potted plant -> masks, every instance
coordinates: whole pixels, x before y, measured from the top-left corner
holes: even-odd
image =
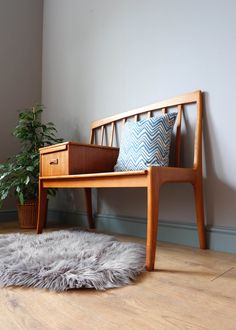
[[[20,152],[14,156],[8,159],[8,161],[0,165],[0,207],[2,206],[3,202],[12,191],[14,193],[18,201],[18,213],[19,223],[21,228],[35,228],[37,221],[38,189],[39,165],[39,148],[53,144],[62,142],[63,140],[56,137],[56,130],[55,125],[51,122],[44,124],[41,121],[41,115],[44,109],[44,108],[40,103],[31,108],[23,110],[19,114],[18,123],[12,134],[20,141],[21,147]],[[50,189],[48,194],[55,195],[55,189]]]

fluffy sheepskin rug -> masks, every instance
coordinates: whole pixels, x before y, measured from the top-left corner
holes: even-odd
[[[145,270],[145,248],[142,244],[123,242],[117,241],[114,237],[106,235],[80,231],[78,230],[62,230],[39,235],[31,234],[16,234],[0,235],[0,286],[22,286],[44,288],[57,291],[62,291],[70,289],[89,288],[93,288],[101,290],[123,286],[132,283],[136,276]]]

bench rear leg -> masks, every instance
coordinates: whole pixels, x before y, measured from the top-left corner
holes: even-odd
[[[39,180],[39,186],[38,205],[38,210],[37,229],[37,234],[41,234],[46,221],[47,203],[47,189],[45,188],[43,188],[41,180]]]
[[[85,189],[85,193],[86,205],[87,213],[89,228],[91,229],[95,228],[95,224],[93,216],[92,205],[92,189],[90,188],[85,188],[84,191]]]
[[[196,220],[198,229],[198,233],[199,243],[201,249],[206,249],[206,239],[205,232],[204,213],[204,208],[203,193],[202,180],[200,177],[193,185],[194,192],[195,198],[196,216]]]

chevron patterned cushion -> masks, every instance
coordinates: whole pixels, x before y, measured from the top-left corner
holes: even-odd
[[[169,153],[171,141],[171,136],[177,113],[173,112],[158,117],[154,117],[136,122],[127,122],[125,125],[121,141],[120,150],[117,162],[114,168],[115,171],[124,171],[141,170],[146,169],[150,166],[168,166],[169,160]]]

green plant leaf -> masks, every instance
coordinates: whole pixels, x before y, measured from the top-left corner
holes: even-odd
[[[3,191],[1,193],[1,200],[5,200],[8,195],[9,191],[7,190]]]
[[[30,181],[30,177],[28,175],[25,181],[24,180],[25,186],[26,184],[27,186]]]
[[[22,192],[21,191],[18,195],[19,200],[21,205],[25,204],[24,203],[24,197]]]
[[[10,173],[6,172],[4,173],[0,176],[0,180],[4,179],[4,178]]]
[[[62,142],[63,140],[56,137],[56,130],[55,126],[52,122],[42,123],[41,119],[41,115],[44,109],[43,104],[35,104],[33,107],[21,110],[19,113],[18,122],[12,134],[18,139],[21,145],[21,149],[19,153],[7,160],[8,161],[0,165],[0,208],[2,204],[2,200],[6,199],[10,193],[14,193],[18,198],[21,204],[26,200],[37,198],[38,190],[39,163],[40,161],[39,152],[39,148],[44,146]],[[57,190],[52,190],[51,195],[55,194]]]
[[[34,171],[34,166],[28,166],[27,165],[26,170],[31,172]]]

